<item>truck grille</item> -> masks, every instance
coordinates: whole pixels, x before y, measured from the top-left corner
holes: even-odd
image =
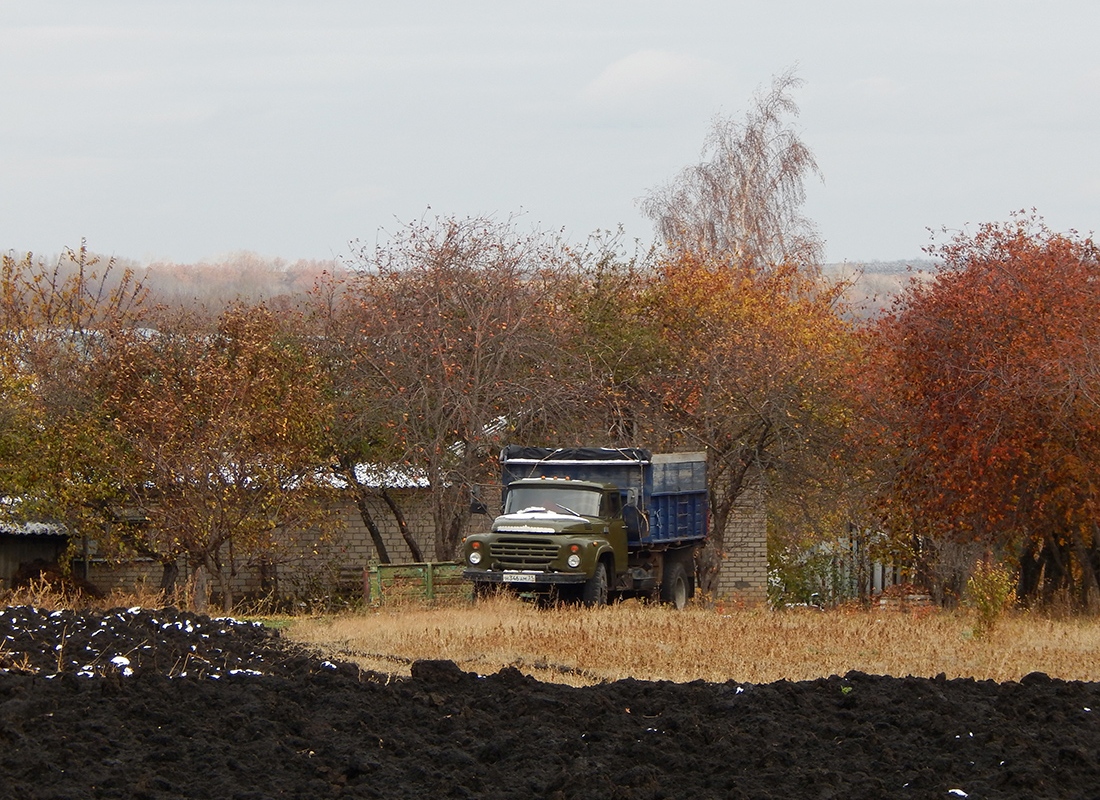
[[[511,569],[528,569],[543,568],[549,565],[558,554],[558,546],[550,541],[534,539],[526,537],[520,539],[499,539],[490,544],[490,558],[502,568]]]

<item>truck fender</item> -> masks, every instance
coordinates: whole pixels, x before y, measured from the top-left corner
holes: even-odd
[[[601,540],[597,543],[596,562],[609,561],[611,566],[611,578],[613,581],[618,572],[617,566],[615,560],[615,554],[614,550],[609,542]]]

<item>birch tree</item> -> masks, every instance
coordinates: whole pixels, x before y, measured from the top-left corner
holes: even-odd
[[[673,251],[721,256],[741,264],[762,268],[783,263],[817,266],[824,251],[814,225],[802,214],[806,179],[820,174],[814,157],[790,121],[800,113],[791,93],[803,83],[791,69],[776,77],[767,91],[757,93],[743,120],[730,116],[715,116],[704,142],[701,162],[684,168],[674,179],[650,192],[643,200],[640,208],[654,223],[661,241]]]

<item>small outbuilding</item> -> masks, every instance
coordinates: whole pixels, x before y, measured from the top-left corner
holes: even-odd
[[[69,537],[64,528],[58,525],[36,522],[19,523],[1,522],[0,527],[0,590],[10,589],[21,565],[36,563],[56,563],[64,553],[69,543]]]

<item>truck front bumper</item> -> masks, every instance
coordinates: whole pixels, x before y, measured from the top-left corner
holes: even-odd
[[[463,579],[487,583],[501,583],[520,586],[526,585],[569,584],[582,584],[587,580],[587,576],[582,573],[547,572],[524,570],[489,570],[465,569],[462,574]]]

